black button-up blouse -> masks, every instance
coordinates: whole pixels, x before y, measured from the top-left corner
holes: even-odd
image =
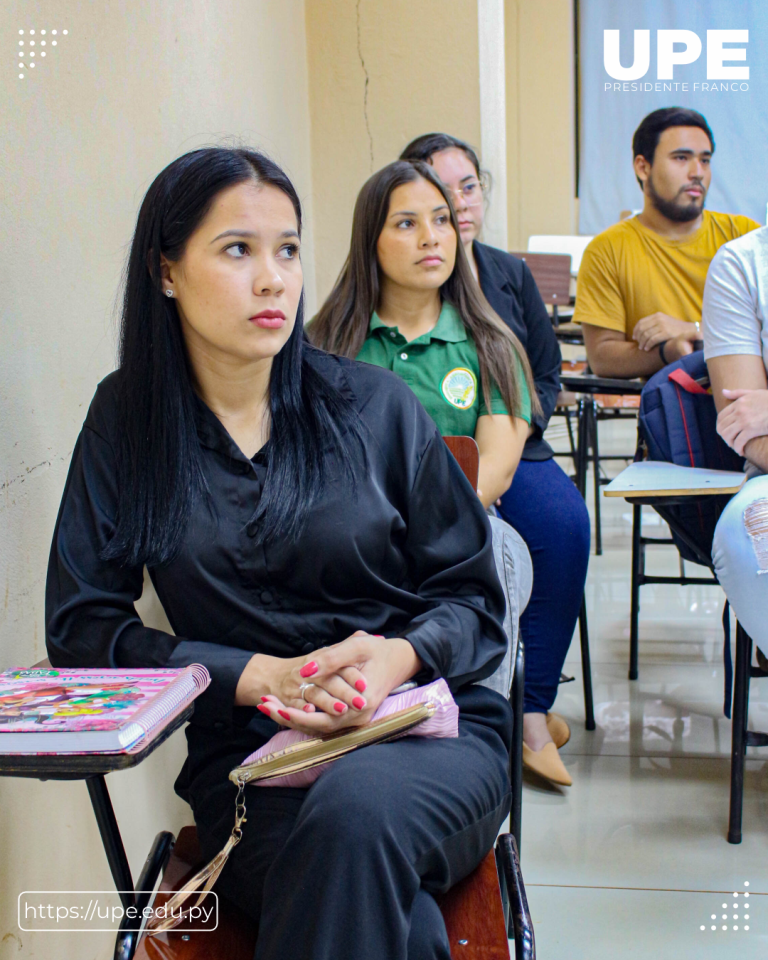
[[[249,461],[206,405],[199,401],[198,430],[207,481],[215,503],[213,514],[202,502],[193,512],[179,556],[172,562],[148,571],[175,635],[144,626],[133,605],[142,593],[143,571],[98,559],[114,532],[117,479],[113,449],[116,432],[116,372],[100,383],[75,448],[53,538],[46,589],[46,641],[53,666],[125,668],[206,665],[213,682],[197,700],[188,733],[190,756],[215,753],[243,726],[271,737],[275,724],[250,707],[234,707],[235,687],[253,653],[292,658],[340,641],[359,629],[378,635],[407,637],[424,665],[423,681],[443,676],[453,689],[490,675],[501,662],[507,642],[503,629],[504,599],[495,569],[489,521],[477,497],[415,395],[398,377],[380,368],[312,351],[309,360],[354,406],[360,417],[368,460],[355,493],[342,481],[326,485],[298,541],[255,546],[249,522],[261,494],[268,453],[275,436]]]

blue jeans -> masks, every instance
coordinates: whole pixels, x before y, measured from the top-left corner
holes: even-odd
[[[714,535],[712,557],[716,575],[740,623],[753,640],[764,648],[768,643],[768,540],[768,476],[762,475],[749,480],[728,503],[719,520]]]
[[[590,544],[590,522],[586,506],[575,485],[553,459],[542,461],[520,461],[511,486],[501,499],[500,515],[522,536],[530,552],[533,566],[533,587],[530,601],[520,620],[520,633],[525,645],[525,685],[524,708],[525,712],[548,712],[554,702],[563,665],[573,635],[581,604],[587,572]]]

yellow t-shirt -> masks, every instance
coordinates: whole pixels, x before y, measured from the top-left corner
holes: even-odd
[[[684,240],[669,240],[641,225],[636,216],[613,225],[593,239],[584,252],[578,275],[574,321],[624,332],[628,341],[637,322],[644,317],[659,311],[681,320],[695,322],[701,319],[703,293],[708,267],[717,250],[725,243],[758,228],[759,224],[746,216],[704,211],[702,225],[694,234]]]

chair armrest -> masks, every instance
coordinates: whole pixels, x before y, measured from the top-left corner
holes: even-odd
[[[508,914],[508,936],[515,942],[515,960],[535,960],[536,955],[534,931],[523,880],[517,848],[514,838],[511,834],[504,834],[499,837],[496,847],[497,867],[502,887],[502,898],[505,909]]]

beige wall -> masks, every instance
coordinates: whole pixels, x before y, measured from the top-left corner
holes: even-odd
[[[33,663],[45,656],[43,592],[50,539],[74,443],[98,381],[115,366],[113,306],[139,203],[152,179],[170,161],[185,151],[230,135],[262,147],[288,168],[311,210],[309,127],[303,2],[263,0],[136,0],[99,4],[84,0],[6,0],[0,9],[0,31],[7,49],[17,46],[18,29],[69,29],[21,81],[6,61],[0,84],[0,117],[3,184],[0,203],[0,669]],[[112,884],[84,784],[0,778],[0,959],[38,957],[79,960],[111,956],[114,939],[109,934],[69,935],[21,933],[16,922],[16,896],[21,889],[109,889]],[[185,753],[184,734],[178,733],[139,768],[107,777],[135,877],[157,831],[191,822],[191,812],[171,790]],[[304,261],[313,298],[311,231]]]
[[[347,255],[352,211],[360,186],[371,173],[392,160],[412,137],[431,130],[445,130],[478,146],[482,143],[478,45],[478,7],[484,0],[386,0],[306,0],[306,17],[311,127],[313,198],[318,298],[328,293]],[[525,248],[530,233],[575,233],[574,93],[572,0],[504,0],[506,69],[506,221],[509,249]],[[504,191],[497,187],[490,199],[489,223],[504,215],[494,204],[504,204]]]
[[[532,234],[571,234],[577,232],[575,206],[573,0],[505,0],[507,139],[508,234],[510,249],[526,250],[528,236]]]
[[[1,35],[17,43],[18,29],[68,28],[69,35],[21,81],[6,67],[0,86],[2,193],[0,197],[0,657],[0,669],[34,662],[45,656],[43,593],[50,539],[73,447],[97,382],[114,367],[116,294],[139,203],[155,174],[182,152],[229,137],[262,147],[288,169],[306,206],[307,235],[303,255],[310,313],[328,292],[347,254],[353,202],[364,180],[418,134],[441,129],[481,145],[477,0],[228,0],[139,0],[96,5],[88,0],[7,0],[0,9]],[[523,245],[529,233],[573,232],[573,172],[571,0],[505,0],[508,224],[511,247]],[[112,937],[20,933],[15,916],[16,895],[23,889],[109,889],[111,880],[83,783],[58,783],[0,777],[0,958],[53,957],[63,960],[111,956]],[[135,876],[156,832],[191,822],[191,812],[171,791],[186,749],[180,733],[141,766],[107,778]],[[153,594],[142,599],[142,616],[159,626],[164,620]]]
[[[328,294],[348,252],[352,212],[357,193],[368,176],[396,157],[415,135],[442,129],[479,145],[480,137],[477,0],[307,0],[306,17],[313,170],[313,198],[318,296]]]

